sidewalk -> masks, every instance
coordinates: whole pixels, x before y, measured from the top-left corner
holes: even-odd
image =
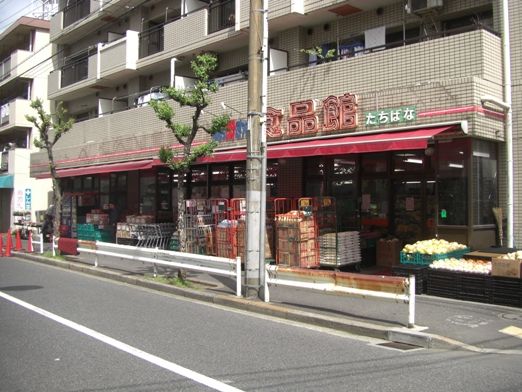
[[[197,284],[197,289],[186,289],[157,283],[143,277],[152,274],[152,265],[107,257],[99,257],[99,267],[94,268],[94,255],[67,257],[67,261],[59,261],[21,251],[12,253],[15,256],[145,287],[168,292],[186,297],[296,321],[332,328],[356,334],[431,348],[458,348],[481,352],[499,352],[522,355],[522,309],[517,308],[454,300],[424,295],[416,295],[416,329],[407,329],[408,305],[394,301],[343,296],[287,287],[270,287],[270,303],[235,297],[235,281],[229,278],[187,271],[187,278]]]

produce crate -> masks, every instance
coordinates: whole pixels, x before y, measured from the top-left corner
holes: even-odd
[[[400,264],[406,264],[428,265],[436,260],[440,260],[448,258],[462,258],[466,254],[470,252],[470,248],[466,248],[458,250],[452,252],[436,254],[409,253],[401,251],[400,254]]]
[[[427,272],[427,294],[437,296],[455,299],[459,298],[458,297],[458,291],[459,293],[457,274],[451,271],[430,269],[428,267]]]
[[[494,304],[511,306],[522,307],[522,279],[501,277],[492,276],[490,285],[491,287],[491,302]]]

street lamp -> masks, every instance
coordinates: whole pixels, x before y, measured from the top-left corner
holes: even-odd
[[[221,102],[220,104],[223,110],[225,110],[229,109],[237,113],[241,116],[243,115],[243,113],[235,108],[228,105],[224,102]]]

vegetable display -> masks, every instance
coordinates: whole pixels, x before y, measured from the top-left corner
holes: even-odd
[[[491,273],[492,265],[491,261],[451,258],[446,259],[438,260],[432,262],[429,267],[433,269],[440,269],[461,272],[483,274],[487,275]]]
[[[459,250],[466,249],[466,246],[455,242],[449,242],[443,239],[432,239],[428,240],[418,241],[413,244],[408,244],[403,247],[403,252],[410,253],[416,253],[432,255],[437,254],[446,254],[455,251]]]

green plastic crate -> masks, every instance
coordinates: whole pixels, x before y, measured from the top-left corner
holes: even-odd
[[[461,258],[466,254],[470,252],[470,247],[462,249],[447,253],[434,254],[408,253],[401,251],[400,254],[400,263],[403,264],[430,265],[433,261],[440,260],[450,258]]]

